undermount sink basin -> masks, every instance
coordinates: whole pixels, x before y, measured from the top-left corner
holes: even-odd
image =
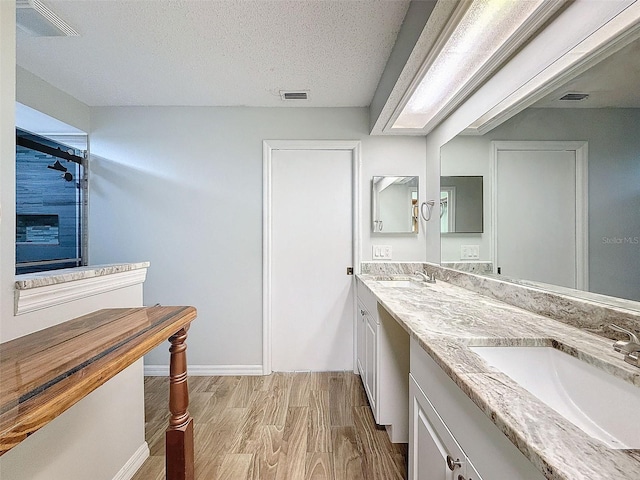
[[[414,282],[410,280],[382,280],[377,282],[384,286],[390,287],[401,288],[418,288],[419,286]]]
[[[470,348],[490,365],[501,371],[590,436],[601,441],[612,449],[640,449],[640,389],[587,363],[551,347],[513,347],[479,346]]]

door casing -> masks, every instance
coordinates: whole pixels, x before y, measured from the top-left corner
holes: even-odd
[[[272,287],[271,282],[272,256],[272,155],[274,150],[346,150],[351,152],[352,172],[352,236],[353,240],[352,253],[354,274],[360,272],[361,233],[360,212],[360,197],[361,141],[305,140],[263,140],[263,147],[263,374],[268,375],[272,373],[272,345],[271,336],[272,330],[271,301]],[[356,338],[357,318],[357,296],[354,294],[353,309],[353,338]],[[353,363],[355,372],[357,352],[354,347]]]
[[[575,185],[576,199],[576,223],[575,227],[576,251],[576,289],[588,291],[589,286],[588,235],[588,142],[584,141],[492,141],[491,146],[492,203],[491,208],[491,242],[493,269],[493,273],[497,274],[497,187],[497,167],[498,155],[500,151],[557,151],[562,150],[575,152],[576,164],[576,181]]]

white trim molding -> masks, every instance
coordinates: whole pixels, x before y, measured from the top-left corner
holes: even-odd
[[[513,92],[471,124],[462,134],[467,135],[483,135],[537,102],[564,85],[570,80],[585,72],[606,58],[640,38],[640,4],[636,3],[631,5],[613,19],[601,27]]]
[[[143,283],[146,278],[147,268],[139,268],[133,270],[50,285],[41,286],[25,289],[15,289],[15,316],[70,302],[83,298]]]
[[[221,376],[250,375],[263,375],[263,365],[188,365],[187,370],[188,376]],[[169,376],[169,365],[144,365],[144,376]]]
[[[136,451],[112,479],[115,480],[131,480],[133,477],[150,455],[150,451],[146,440]]]
[[[271,325],[271,227],[272,217],[271,213],[272,201],[272,154],[274,150],[341,150],[352,151],[352,196],[353,218],[352,231],[353,239],[352,252],[354,275],[359,272],[361,245],[360,197],[361,141],[337,140],[263,140],[263,147],[263,357],[262,374],[267,375],[272,374]],[[356,326],[357,300],[354,294],[353,314],[354,322],[354,340]],[[356,355],[354,350],[354,369]]]
[[[426,135],[431,131],[466,100],[497,71],[504,62],[521,48],[523,44],[537,33],[554,14],[566,4],[568,0],[551,0],[542,3],[519,25],[515,29],[503,43],[497,46],[496,50],[485,60],[480,68],[470,77],[461,82],[460,87],[450,98],[442,97],[446,101],[433,117],[421,128],[394,128],[393,126],[420,85],[425,75],[435,62],[443,55],[443,51],[448,41],[456,32],[460,24],[473,2],[448,2],[457,6],[450,14],[446,24],[441,30],[438,37],[427,52],[423,53],[424,61],[385,124],[382,133],[408,135],[415,134]],[[443,95],[443,92],[433,92],[434,96]],[[424,35],[432,32],[422,31]],[[405,74],[404,70],[401,75]]]
[[[498,264],[497,258],[497,160],[499,151],[575,151],[576,167],[575,173],[576,211],[575,238],[576,244],[576,289],[585,291],[589,290],[589,254],[588,193],[588,142],[584,141],[492,141],[491,146],[491,173],[492,181],[491,204],[491,248],[494,273],[497,273]]]

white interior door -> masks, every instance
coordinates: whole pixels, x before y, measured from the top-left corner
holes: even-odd
[[[329,371],[353,369],[353,336],[354,314],[353,276],[347,274],[347,267],[353,266],[353,195],[352,162],[353,154],[351,150],[273,150],[271,160],[271,362],[273,371]]]
[[[572,150],[553,151],[499,150],[497,155],[496,174],[496,210],[497,253],[496,264],[502,274],[511,277],[541,282],[573,288],[577,288],[576,207],[576,152]]]

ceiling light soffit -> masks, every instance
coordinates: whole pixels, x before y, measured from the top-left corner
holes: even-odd
[[[427,56],[419,72],[390,120],[387,130],[394,133],[414,132],[418,129],[426,133],[431,130],[458,106],[493,73],[564,4],[566,0],[467,0],[461,2],[452,15],[431,52]]]

